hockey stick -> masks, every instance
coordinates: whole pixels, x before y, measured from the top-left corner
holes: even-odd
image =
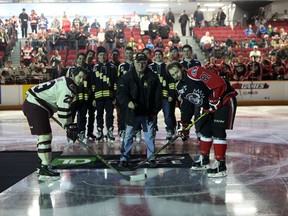
[[[169,141],[169,142],[164,145],[156,151],[143,161],[139,164],[137,166],[131,167],[124,167],[127,168],[127,170],[135,170],[147,163],[150,159],[154,157],[167,147],[175,141],[179,136],[178,135],[174,137]],[[202,118],[208,114],[208,112],[205,112],[200,116],[193,122],[188,125],[187,126],[184,130],[188,130],[192,127]],[[123,170],[125,170],[124,168]]]
[[[137,181],[146,180],[144,179],[148,177],[147,176],[146,174],[130,175],[126,175],[122,173],[111,165],[111,164],[101,156],[95,152],[92,148],[84,143],[80,140],[78,140],[81,146],[83,147],[95,156],[103,163],[108,167],[114,171],[115,172],[122,176],[125,180],[130,181]],[[50,117],[60,126],[62,127],[61,124],[58,119],[57,120],[54,116]]]

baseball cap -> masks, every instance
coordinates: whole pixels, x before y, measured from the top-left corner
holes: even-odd
[[[147,61],[145,60],[147,60],[147,56],[143,53],[137,53],[134,58],[134,60],[138,61],[143,60]]]
[[[115,48],[112,50],[112,54],[115,53],[119,55],[120,54],[119,49]]]

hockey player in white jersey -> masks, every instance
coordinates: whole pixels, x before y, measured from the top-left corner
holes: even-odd
[[[60,179],[60,174],[52,170],[49,165],[51,161],[52,151],[51,147],[52,137],[52,132],[49,119],[56,112],[63,128],[65,128],[67,133],[67,137],[75,141],[77,137],[77,126],[73,122],[70,107],[71,103],[77,92],[77,86],[82,85],[86,77],[87,73],[85,69],[81,67],[76,67],[71,73],[70,77],[64,77],[64,76],[48,82],[42,83],[29,89],[26,93],[26,98],[22,107],[24,113],[28,121],[32,135],[37,135],[37,142],[38,156],[41,161],[41,164],[39,168],[39,180],[54,179]]]

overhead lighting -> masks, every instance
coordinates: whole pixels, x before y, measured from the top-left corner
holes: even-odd
[[[147,11],[145,12],[162,12],[165,10],[161,8],[149,8],[145,10]]]
[[[170,5],[166,4],[160,4],[162,3],[158,4],[151,4],[148,6],[157,8],[159,7],[162,8],[164,7],[168,7]]]
[[[203,7],[221,7],[225,5],[221,3],[208,3],[203,5],[205,6]]]

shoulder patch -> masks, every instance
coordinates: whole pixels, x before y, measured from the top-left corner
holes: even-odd
[[[196,67],[194,67],[191,72],[192,76],[196,76],[197,74],[198,68]]]

